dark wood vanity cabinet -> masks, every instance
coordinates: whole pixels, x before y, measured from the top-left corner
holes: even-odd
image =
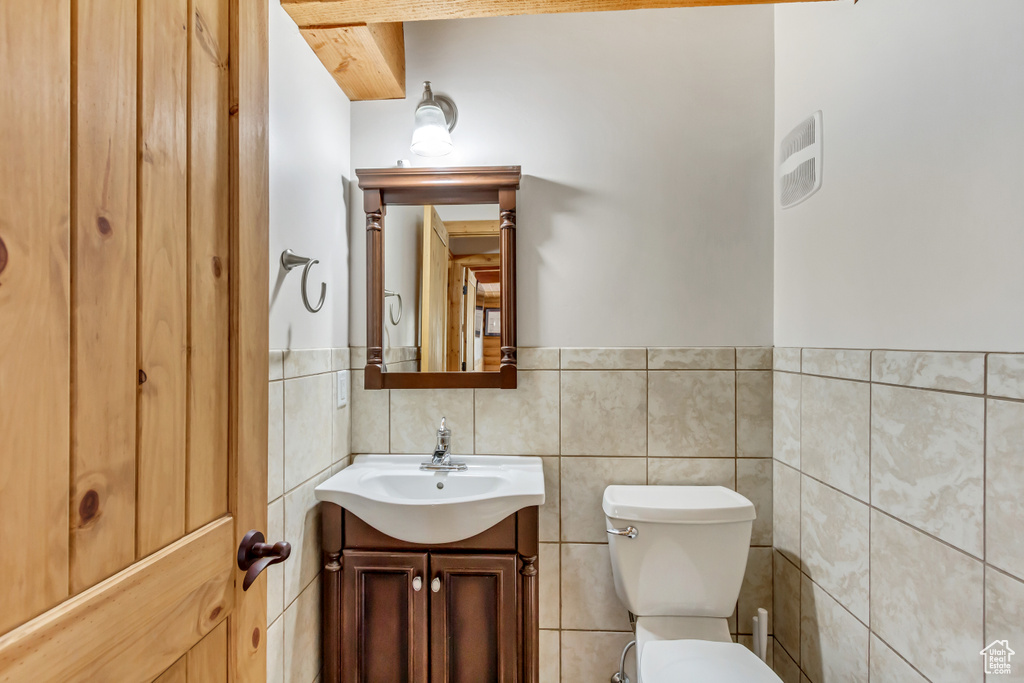
[[[477,683],[485,681],[516,681],[517,625],[517,585],[516,556],[511,554],[462,555],[432,554],[430,558],[431,575],[439,581],[437,593],[431,585],[430,610],[430,637],[431,683]]]
[[[401,541],[382,534],[339,506],[324,502],[324,681],[330,683],[538,683],[537,564],[537,507],[519,511],[478,536],[455,543],[426,546]]]
[[[428,574],[428,555],[424,553],[396,553],[373,551],[344,551],[342,579],[341,650],[346,673],[345,677],[327,680],[396,682],[403,681],[428,681],[428,589],[424,581]],[[420,579],[419,590],[411,589],[416,578]]]

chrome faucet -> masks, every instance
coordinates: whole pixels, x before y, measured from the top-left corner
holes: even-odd
[[[450,464],[450,448],[451,430],[446,427],[446,418],[442,417],[440,426],[437,432],[437,442],[431,463],[434,464]]]
[[[437,442],[430,463],[423,463],[419,466],[421,470],[441,471],[463,471],[469,468],[465,463],[452,462],[450,450],[451,430],[446,427],[446,418],[442,417],[441,423],[437,433]]]

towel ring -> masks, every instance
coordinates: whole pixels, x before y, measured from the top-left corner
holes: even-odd
[[[301,296],[306,309],[312,313],[316,313],[320,311],[325,301],[327,287],[326,283],[321,282],[320,297],[319,301],[315,307],[311,305],[307,293],[307,284],[309,272],[313,266],[319,263],[318,260],[296,255],[291,249],[286,249],[281,256],[281,265],[286,271],[290,271],[296,267],[303,266],[303,271],[301,285]]]
[[[389,307],[389,317],[392,325],[398,325],[402,317],[403,308],[401,295],[393,291],[385,289],[384,294],[385,298],[394,297],[398,299],[398,313],[396,318],[393,305]]]

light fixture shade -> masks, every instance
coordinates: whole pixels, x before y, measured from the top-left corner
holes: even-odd
[[[431,102],[418,105],[415,114],[415,126],[410,149],[419,156],[434,157],[446,155],[452,151],[453,146],[447,122],[441,108],[436,104]]]

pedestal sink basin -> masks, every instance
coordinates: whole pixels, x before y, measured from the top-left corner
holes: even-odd
[[[467,470],[450,472],[420,471],[419,465],[430,460],[430,455],[388,455],[369,454],[356,456],[351,465],[315,488],[317,500],[334,503],[348,510],[381,532],[404,541],[423,544],[449,543],[475,536],[522,508],[542,504],[545,499],[541,458],[517,456],[452,456],[452,461],[467,463]]]

